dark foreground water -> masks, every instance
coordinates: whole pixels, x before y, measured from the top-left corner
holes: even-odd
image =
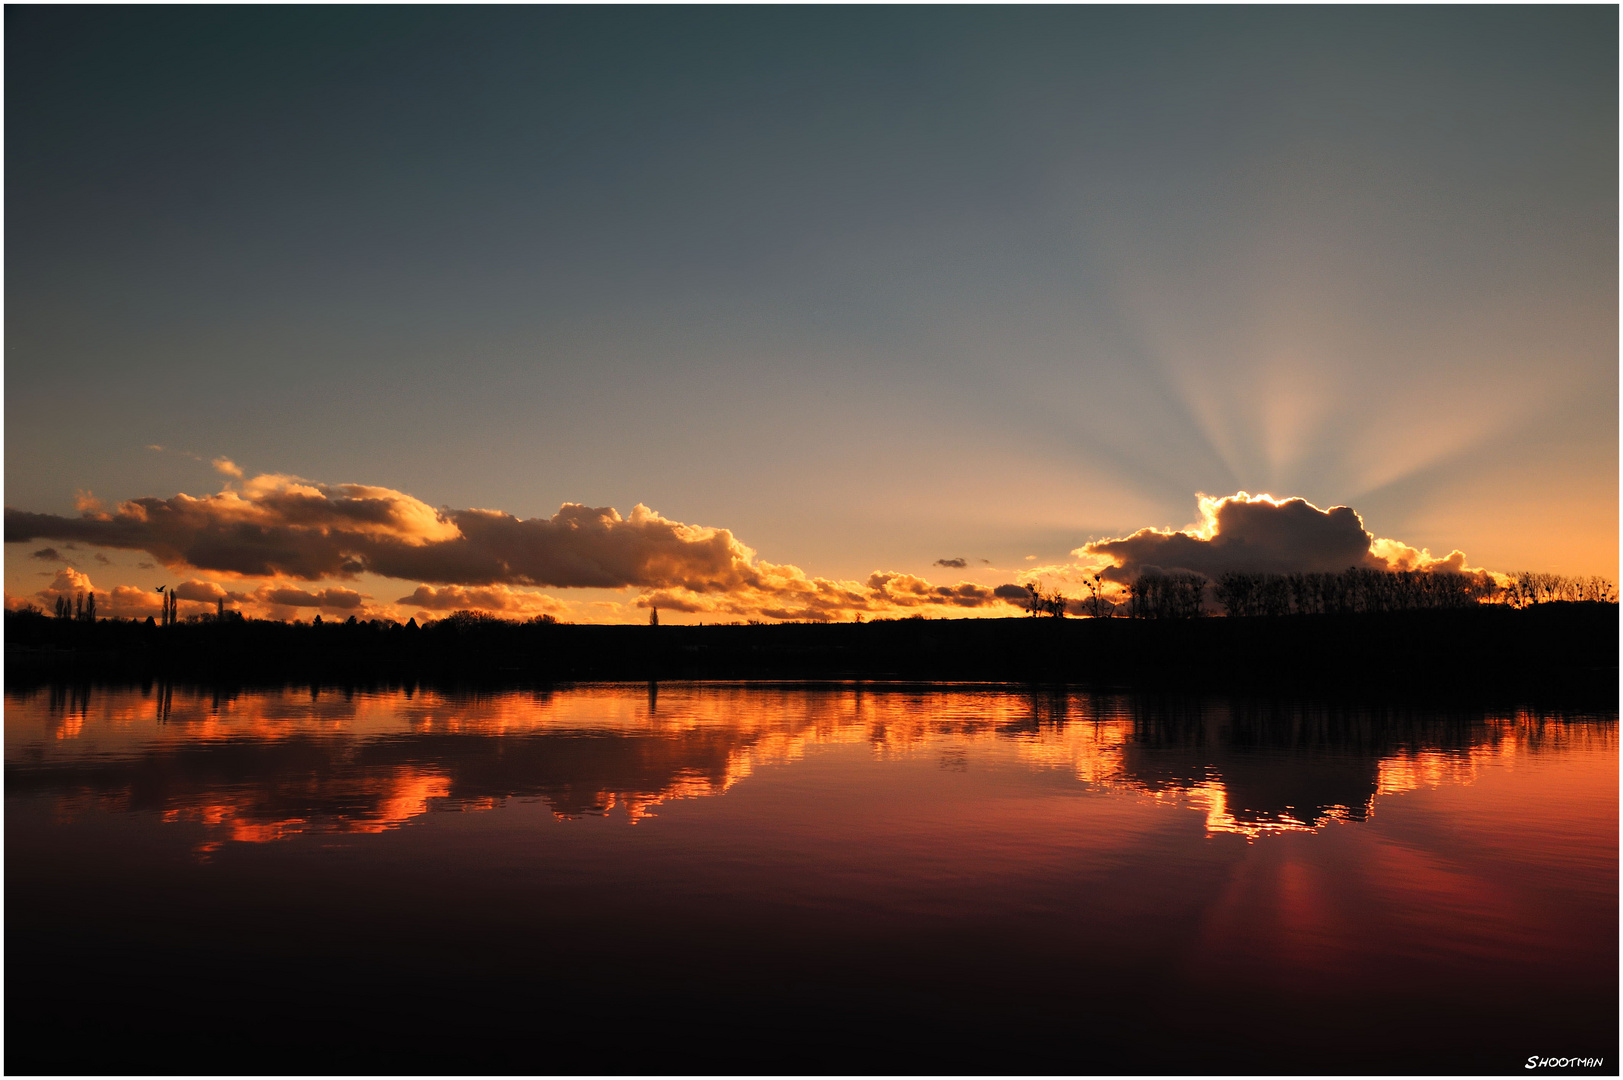
[[[872,689],[663,684],[472,696],[298,691],[217,696],[184,688],[43,690],[5,696],[6,1071],[317,1072],[1523,1072],[1530,1057],[1595,1057],[1618,1071],[1618,751],[1616,717],[1266,704],[973,688]]]

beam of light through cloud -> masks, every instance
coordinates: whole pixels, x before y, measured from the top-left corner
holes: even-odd
[[[790,9],[364,8],[333,22],[321,7],[163,8],[14,7],[12,229],[8,234],[7,488],[15,505],[71,516],[73,484],[123,497],[247,478],[236,462],[279,462],[310,477],[371,477],[434,505],[498,507],[533,521],[576,499],[712,522],[860,589],[874,567],[955,577],[935,556],[1057,563],[1086,540],[1184,522],[1193,492],[1275,491],[1353,505],[1384,534],[1467,551],[1484,565],[1617,573],[1617,10],[1613,6]],[[457,573],[368,588],[385,601],[416,586],[491,587],[503,573]],[[8,587],[31,593],[44,566],[21,552]],[[291,582],[330,570],[266,560]],[[490,462],[548,462],[545,471],[485,467]]]

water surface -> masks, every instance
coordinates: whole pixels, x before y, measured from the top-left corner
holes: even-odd
[[[491,694],[200,691],[183,687],[42,689],[5,698],[8,1072],[26,1071],[1154,1071],[1521,1071],[1529,1055],[1601,1055],[1617,1071],[1617,730],[1614,715],[1457,712],[940,686],[904,688],[660,684]]]

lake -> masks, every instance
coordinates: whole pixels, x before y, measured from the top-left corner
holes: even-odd
[[[46,686],[5,695],[7,1072],[1523,1072],[1530,1057],[1597,1057],[1618,1071],[1618,748],[1616,716],[1091,693],[1014,687],[665,683],[489,693]]]

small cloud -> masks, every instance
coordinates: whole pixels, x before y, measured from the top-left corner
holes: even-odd
[[[97,517],[104,512],[102,501],[94,496],[91,491],[84,489],[78,489],[75,493],[75,507],[82,514],[88,517]]]
[[[1033,561],[1037,559],[1037,555],[1033,554],[1024,557],[1025,561]]]
[[[956,558],[945,558],[937,559],[933,565],[946,568],[961,569],[967,567],[967,560],[961,556]]]
[[[172,453],[198,461],[203,461],[202,457],[194,452],[185,450],[181,450],[159,444],[146,444],[145,450],[162,453]]]
[[[137,568],[145,570],[153,570],[157,568],[154,563],[147,561],[141,561],[137,563]]]
[[[334,587],[315,592],[311,592],[294,588],[274,588],[263,585],[252,597],[260,603],[282,607],[311,607],[341,610],[351,610],[360,608],[365,598],[362,594],[353,590]]]
[[[221,456],[213,459],[212,465],[216,471],[223,475],[235,478],[241,478],[244,474],[242,469],[228,457]]]
[[[511,588],[504,585],[481,587],[447,586],[439,589],[426,585],[419,585],[413,593],[397,600],[397,604],[415,605],[419,611],[431,610],[443,612],[464,609],[523,616],[542,614],[567,614],[567,606],[553,598],[545,595]]]
[[[230,597],[241,599],[241,597],[235,597],[220,586],[212,582],[197,579],[193,579],[174,586],[170,591],[182,600],[190,600],[208,603],[214,603],[221,598]]]
[[[988,559],[982,558],[977,561],[983,565],[991,566],[992,562]]]
[[[30,558],[53,562],[62,561],[62,557],[58,551],[52,547],[45,547],[30,554]]]
[[[102,552],[96,552],[94,555],[95,560],[99,563],[110,566],[111,562]]]

